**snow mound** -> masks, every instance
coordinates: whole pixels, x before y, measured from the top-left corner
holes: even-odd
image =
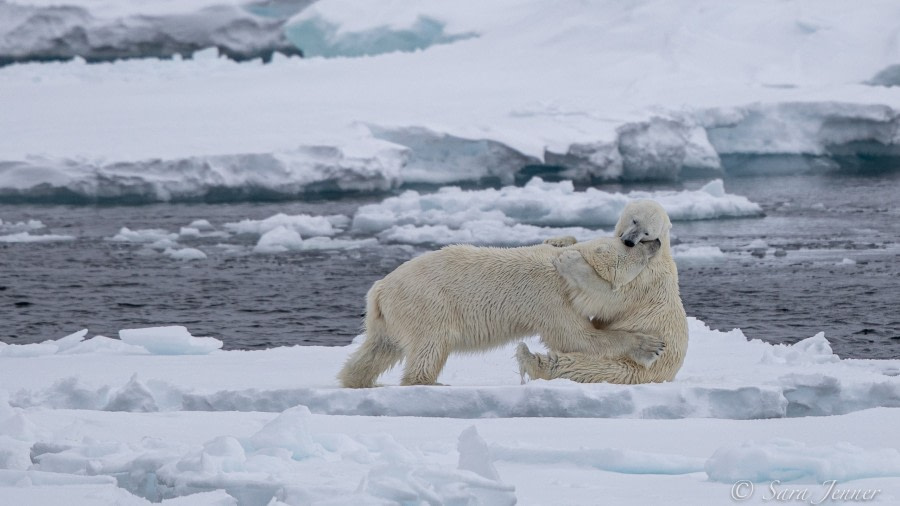
[[[132,58],[188,56],[201,49],[213,47],[226,56],[238,60],[258,58],[269,60],[275,52],[297,56],[301,52],[286,39],[282,31],[284,21],[257,16],[235,4],[207,2],[187,2],[180,10],[168,5],[168,12],[156,13],[164,5],[148,5],[134,9],[96,8],[98,3],[77,6],[78,0],[73,0],[67,5],[29,5],[0,2],[0,65],[17,62],[63,60],[79,57],[92,62]]]
[[[900,477],[900,451],[894,448],[867,450],[845,443],[812,447],[800,442],[784,439],[777,439],[767,442],[747,442],[717,450],[706,463],[705,470],[711,480],[727,483],[733,483],[738,480],[749,480],[754,482],[789,481],[801,481],[817,483],[833,480],[839,482],[876,477]]]
[[[223,346],[222,341],[209,337],[193,337],[184,326],[170,326],[136,329],[119,330],[119,336],[122,342],[142,347],[151,353],[162,355],[202,354],[207,354],[219,349]]]
[[[615,224],[623,208],[629,201],[646,198],[654,199],[666,209],[672,220],[690,220],[761,215],[761,208],[744,197],[725,193],[722,180],[715,180],[695,191],[632,192],[628,194],[610,193],[592,188],[577,192],[571,182],[550,183],[535,177],[523,187],[464,191],[457,187],[446,187],[427,195],[412,190],[375,204],[360,207],[354,215],[351,230],[358,233],[375,234],[382,240],[396,242],[449,244],[455,242],[514,244],[534,243],[553,235],[573,235],[582,238],[597,234],[590,230]]]

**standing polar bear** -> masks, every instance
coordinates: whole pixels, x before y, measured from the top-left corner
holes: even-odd
[[[379,375],[405,358],[402,385],[434,384],[451,352],[488,350],[520,338],[538,334],[549,349],[564,353],[584,353],[650,367],[665,349],[665,341],[655,336],[629,330],[597,329],[590,321],[591,317],[614,320],[633,311],[617,293],[650,265],[660,246],[659,241],[648,241],[629,248],[617,238],[603,238],[568,246],[558,247],[548,244],[516,248],[489,248],[458,245],[427,253],[405,263],[373,285],[368,294],[365,326],[367,338],[338,374],[344,387],[360,388],[373,387]],[[574,260],[589,266],[591,283],[582,287],[576,278]],[[569,279],[560,275],[559,266],[564,266]]]
[[[521,373],[535,379],[567,378],[574,381],[587,383],[602,382],[630,384],[669,381],[673,379],[683,363],[688,345],[688,332],[686,318],[679,292],[677,269],[671,254],[669,239],[670,220],[659,203],[647,200],[630,202],[624,209],[616,226],[615,234],[627,246],[634,246],[643,241],[659,240],[659,250],[644,269],[629,283],[617,290],[617,304],[627,309],[613,315],[603,314],[609,303],[604,281],[586,259],[570,253],[564,254],[557,264],[558,270],[565,280],[575,307],[586,308],[579,316],[586,319],[590,318],[595,327],[613,332],[646,334],[661,337],[666,345],[662,356],[649,366],[630,360],[623,360],[605,353],[569,352],[549,346],[549,354],[532,354],[524,343],[520,344],[517,355]]]

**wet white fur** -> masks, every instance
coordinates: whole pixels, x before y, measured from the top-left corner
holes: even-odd
[[[559,264],[559,271],[567,281],[574,306],[584,309],[583,316],[600,315],[607,330],[646,334],[662,338],[666,345],[660,358],[647,367],[628,359],[614,358],[603,352],[568,352],[552,348],[549,354],[531,354],[523,343],[517,353],[521,371],[534,378],[565,378],[580,382],[604,382],[629,384],[668,381],[673,379],[683,363],[688,344],[688,335],[686,318],[679,292],[677,269],[671,255],[669,236],[670,223],[667,215],[660,205],[647,199],[630,203],[623,211],[616,228],[616,237],[620,237],[639,227],[644,238],[660,238],[660,249],[635,279],[617,291],[618,303],[627,308],[616,316],[603,314],[609,300],[601,277],[590,275],[592,270],[588,261],[569,256]]]
[[[602,238],[566,247],[555,247],[547,244],[516,248],[489,248],[458,245],[427,253],[407,262],[373,285],[367,295],[366,340],[350,358],[338,376],[342,386],[358,388],[374,386],[379,375],[405,358],[402,384],[434,384],[450,353],[488,350],[525,336],[540,335],[549,348],[563,353],[582,352],[618,357],[632,356],[637,360],[648,362],[656,358],[662,346],[658,339],[645,340],[645,336],[597,330],[584,315],[592,310],[579,304],[594,304],[597,298],[579,298],[575,304],[569,295],[571,289],[553,265],[567,258],[587,258],[595,268],[591,275],[603,286],[592,286],[590,290],[603,292],[607,300],[605,312],[616,313],[617,289],[640,274],[657,248],[625,248],[617,238]]]

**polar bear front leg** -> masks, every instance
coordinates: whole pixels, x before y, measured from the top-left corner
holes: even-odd
[[[517,357],[522,377],[526,375],[533,379],[553,379],[560,378],[582,383],[601,383],[632,384],[641,383],[647,381],[641,367],[628,360],[620,360],[603,357],[586,353],[532,354],[523,342],[517,351]]]
[[[664,352],[666,348],[666,341],[659,337],[637,332],[614,330],[592,329],[581,337],[591,343],[593,350],[582,350],[586,353],[595,354],[599,357],[617,359],[626,358],[645,368],[650,368]],[[591,352],[598,349],[599,353]]]

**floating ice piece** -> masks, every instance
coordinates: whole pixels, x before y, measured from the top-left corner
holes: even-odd
[[[183,248],[177,249],[169,247],[165,249],[163,253],[167,256],[176,260],[188,261],[195,260],[202,260],[207,258],[207,255],[201,250],[194,248]]]
[[[204,219],[198,219],[191,222],[187,227],[199,230],[213,230],[214,228],[208,220]]]
[[[111,241],[150,244],[155,248],[162,249],[174,246],[179,235],[162,229],[140,229],[132,230],[127,227],[122,227],[118,233],[107,239]]]
[[[0,233],[6,234],[10,233],[31,231],[45,228],[45,226],[40,220],[30,220],[22,222],[4,222],[4,220],[0,219]]]
[[[162,355],[184,355],[207,354],[222,347],[224,342],[210,337],[193,337],[184,326],[169,326],[167,327],[158,327],[134,329],[124,329],[119,331],[119,336],[122,342],[143,347],[151,353]]]
[[[298,250],[302,248],[303,241],[301,235],[294,229],[283,226],[279,226],[262,234],[253,250],[258,253],[281,253],[292,250]]]
[[[67,241],[74,240],[76,237],[69,235],[45,234],[37,234],[33,235],[28,232],[20,232],[14,234],[4,235],[0,236],[0,242],[9,243],[24,243],[47,242]]]
[[[360,240],[348,239],[337,239],[329,237],[314,237],[304,240],[296,230],[283,226],[278,226],[262,235],[254,248],[255,253],[283,253],[289,251],[324,250],[335,249],[353,249],[370,246],[377,244],[377,240],[369,238]]]
[[[776,439],[768,442],[747,442],[718,449],[706,463],[705,470],[711,480],[726,483],[733,483],[739,480],[749,480],[754,482],[789,481],[800,481],[820,483],[829,480],[844,481],[877,477],[900,477],[900,451],[894,448],[871,450],[863,449],[847,443],[840,443],[824,446],[813,446],[787,439]]]
[[[415,243],[434,242],[441,244],[465,241],[502,244],[517,244],[538,242],[550,236],[571,234],[584,238],[600,234],[587,230],[616,224],[623,207],[632,200],[648,198],[656,200],[665,208],[673,220],[690,220],[760,215],[761,208],[744,197],[725,193],[722,180],[715,180],[696,191],[676,191],[609,193],[592,188],[577,192],[571,182],[550,183],[534,177],[526,186],[465,191],[457,187],[445,187],[435,193],[421,194],[415,191],[408,191],[379,203],[359,207],[353,219],[352,230],[363,233],[377,233],[382,240]],[[558,230],[535,228],[552,226]]]
[[[313,216],[305,214],[295,215],[288,215],[280,213],[262,220],[253,220],[247,219],[239,222],[225,223],[224,228],[232,233],[241,234],[250,234],[263,235],[278,228],[287,228],[295,231],[302,236],[332,236],[338,233],[337,227],[346,226],[349,222],[349,218],[341,215],[323,216]]]

